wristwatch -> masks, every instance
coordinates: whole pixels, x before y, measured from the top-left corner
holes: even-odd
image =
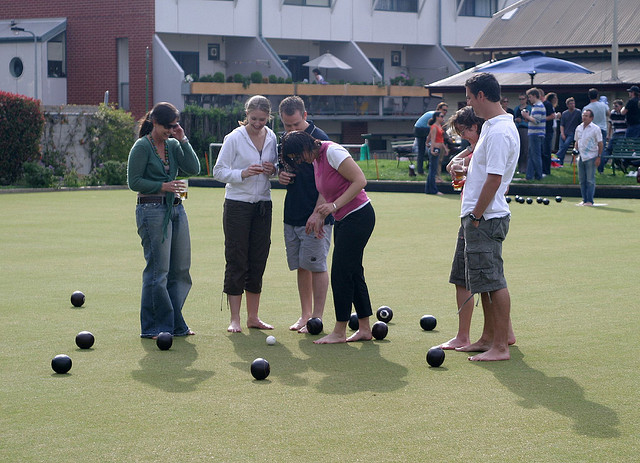
[[[186,135],[181,139],[180,143],[185,143],[189,141],[188,137]]]
[[[469,217],[472,220],[470,221],[479,222],[481,221],[481,218],[477,218],[472,212],[471,214],[470,212]]]

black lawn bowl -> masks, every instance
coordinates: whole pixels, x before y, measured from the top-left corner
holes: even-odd
[[[87,331],[80,331],[76,336],[75,341],[77,346],[81,349],[90,349],[94,344],[95,340],[94,336],[91,332]]]
[[[376,311],[376,316],[378,320],[383,322],[388,323],[392,320],[393,316],[393,312],[392,309],[387,306],[382,306]]]
[[[420,325],[422,329],[426,331],[430,331],[434,329],[435,328],[437,324],[437,320],[434,316],[430,315],[424,315],[420,320]]]
[[[564,199],[560,196],[556,196],[555,199],[555,201],[559,203],[563,201],[561,200]]]
[[[80,291],[76,291],[72,293],[71,298],[71,302],[74,307],[80,307],[84,304],[85,300],[85,295]]]
[[[523,197],[519,197],[515,200],[520,204],[524,204],[525,203],[525,199]]]
[[[544,205],[549,205],[550,203],[549,199],[548,198],[544,198],[543,201]]]
[[[322,332],[323,328],[323,324],[321,319],[316,317],[308,319],[307,324],[306,324],[308,332],[313,335],[316,335]]]
[[[505,199],[507,203],[511,203],[512,200],[511,197],[507,196]]]
[[[51,366],[54,371],[58,374],[65,374],[71,369],[72,365],[72,359],[68,356],[63,354],[59,354],[54,357],[51,362]]]
[[[442,348],[438,347],[433,347],[427,352],[426,359],[428,364],[432,367],[437,367],[441,366],[445,359],[445,352]]]
[[[359,322],[358,317],[356,313],[352,313],[349,320],[348,325],[351,330],[356,331],[359,329]]]
[[[531,198],[526,198],[526,200],[527,204],[531,204],[533,203],[533,199]]]
[[[372,333],[373,337],[377,340],[382,340],[387,336],[388,332],[388,327],[386,323],[381,321],[377,321],[372,327]]]
[[[536,200],[537,203],[540,204],[543,202],[543,198],[541,197],[537,197]]]
[[[161,350],[168,350],[171,348],[173,341],[173,336],[171,333],[167,332],[162,332],[158,334],[156,341],[157,347]]]
[[[270,365],[268,361],[262,358],[256,358],[251,364],[250,370],[253,377],[257,380],[264,380],[269,376],[270,372]]]

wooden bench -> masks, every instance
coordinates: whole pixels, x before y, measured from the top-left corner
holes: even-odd
[[[394,140],[390,141],[391,148],[395,154],[397,162],[397,166],[399,167],[399,163],[401,158],[406,158],[412,161],[416,159],[418,153],[414,153],[413,150],[414,139],[405,139],[403,140]]]
[[[627,167],[633,163],[635,165],[640,165],[640,138],[633,138],[619,137],[613,139],[612,152],[610,157],[612,160],[612,168],[614,176],[615,174],[616,163],[621,171],[622,170],[626,175]]]

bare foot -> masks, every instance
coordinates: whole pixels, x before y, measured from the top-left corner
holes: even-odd
[[[470,340],[467,338],[468,339],[458,338],[457,336],[444,343],[438,346],[444,350],[451,350],[467,346],[470,344]]]
[[[372,335],[371,331],[365,332],[367,331],[359,330],[345,340],[348,342],[364,341],[368,341],[372,339]]]
[[[324,337],[314,341],[314,344],[324,344],[345,343],[346,341],[346,335],[337,334],[332,332],[328,335],[324,336]]]
[[[248,321],[247,323],[247,327],[250,328],[269,330],[273,330],[275,328],[259,319],[255,319],[257,320]]]
[[[511,345],[512,345],[516,343],[516,339],[514,335],[513,337],[510,336],[508,340],[508,344]]]
[[[297,322],[290,326],[289,329],[293,331],[298,331],[302,328],[306,326],[306,322],[304,318],[302,317],[300,317]]]
[[[463,352],[486,352],[491,348],[491,344],[480,339],[480,340],[472,344],[465,346],[455,348],[456,351]]]
[[[242,330],[239,321],[232,321],[228,328],[227,329],[228,332],[235,333],[240,333]]]
[[[487,351],[477,355],[468,358],[469,361],[495,361],[510,360],[510,353],[508,348],[504,350],[497,348],[492,348]]]
[[[306,324],[302,326],[298,331],[298,333],[304,333],[302,334],[308,333],[308,330]]]

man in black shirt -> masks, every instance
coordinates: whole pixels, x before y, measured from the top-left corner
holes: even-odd
[[[279,182],[287,187],[284,206],[284,232],[288,266],[292,270],[297,270],[297,282],[302,311],[301,317],[289,328],[302,333],[306,332],[306,321],[313,317],[322,318],[329,282],[326,260],[329,251],[334,218],[330,214],[325,220],[323,238],[317,238],[315,234],[306,234],[305,226],[317,203],[319,195],[315,185],[314,169],[312,164],[303,163],[296,166],[296,172],[279,171]],[[291,96],[283,99],[279,106],[279,112],[285,132],[305,131],[318,140],[329,140],[327,134],[307,119],[307,114],[303,100],[297,96]]]
[[[626,90],[629,92],[629,99],[624,108],[621,110],[621,114],[626,116],[627,127],[626,132],[626,137],[635,138],[640,138],[640,108],[639,104],[640,100],[639,96],[640,94],[640,88],[635,85]]]

